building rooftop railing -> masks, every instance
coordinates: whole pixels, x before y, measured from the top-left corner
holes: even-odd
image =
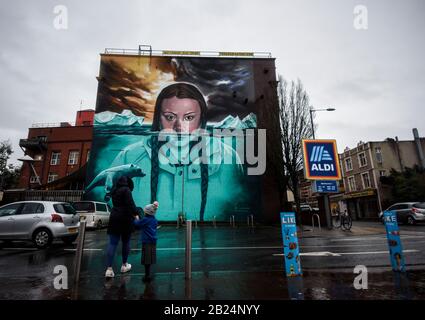
[[[91,123],[86,123],[78,124],[78,125],[74,122],[58,122],[56,123],[33,123],[30,128],[47,128],[66,127],[74,127],[79,126],[77,127],[93,126],[93,124]]]
[[[105,54],[128,55],[151,56],[171,56],[210,57],[233,58],[272,58],[271,52],[248,52],[208,51],[195,51],[173,50],[152,50],[151,46],[147,45],[140,45],[138,49],[107,48],[105,48]]]

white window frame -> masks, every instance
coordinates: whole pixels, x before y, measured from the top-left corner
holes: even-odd
[[[33,174],[30,178],[30,182],[31,184],[35,183],[39,183],[39,176],[34,176]]]
[[[80,154],[79,150],[73,150],[69,152],[68,161],[68,165],[77,165],[78,163]],[[71,156],[72,154],[72,158]]]
[[[357,155],[358,159],[359,167],[360,168],[366,167],[368,164],[366,154],[365,152],[362,152]],[[361,163],[360,156],[363,155],[365,160],[365,164],[363,166]]]
[[[370,177],[369,172],[363,172],[365,173],[361,173],[361,177],[363,188],[363,189],[367,189],[372,188],[371,180]],[[369,182],[369,186],[366,186],[364,177],[367,176],[367,178]]]
[[[354,174],[353,176],[349,176],[347,179],[350,192],[354,192],[357,191],[357,186]],[[354,191],[351,184],[350,181],[351,177],[353,179],[354,183]]]
[[[353,166],[352,159],[351,157],[348,157],[344,159],[345,164],[346,172],[349,172],[353,170]],[[351,167],[349,170],[347,163],[347,160],[349,160]]]
[[[383,162],[382,152],[382,148],[380,147],[375,147],[375,158],[377,162],[377,163],[382,164]],[[378,153],[380,157],[380,159],[378,159],[378,158]],[[379,153],[378,151],[379,149]]]
[[[52,151],[50,165],[60,165],[61,152],[58,152]],[[57,155],[56,159],[55,157],[54,159],[54,155]]]
[[[54,181],[58,179],[58,174],[54,173],[50,173],[49,172],[48,177],[47,183],[49,183]],[[53,177],[55,178],[52,178]]]

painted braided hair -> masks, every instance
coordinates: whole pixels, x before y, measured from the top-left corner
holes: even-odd
[[[159,133],[161,129],[160,119],[163,100],[175,97],[182,99],[186,98],[196,100],[200,106],[201,112],[201,121],[200,128],[205,130],[207,119],[207,106],[204,97],[197,87],[188,83],[182,82],[172,84],[164,88],[157,97],[152,124],[151,131]],[[157,134],[153,134],[151,138],[151,147],[152,151],[151,162],[151,202],[156,201],[157,199],[157,192],[159,168],[159,162],[158,153],[161,146]],[[200,221],[204,221],[204,216],[207,198],[208,188],[208,164],[201,163],[201,196],[202,194],[200,213]]]

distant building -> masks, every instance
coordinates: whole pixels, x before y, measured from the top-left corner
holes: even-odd
[[[19,143],[25,154],[33,159],[34,172],[29,162],[25,161],[22,167],[20,181],[20,187],[26,189],[59,189],[78,190],[84,188],[85,176],[85,165],[89,159],[92,140],[94,114],[95,110],[84,110],[76,112],[76,120],[74,124],[66,122],[58,123],[34,124],[29,130],[27,139],[21,139]]]
[[[338,196],[330,197],[334,202],[344,200],[348,211],[354,219],[372,218],[376,218],[379,211],[384,210],[390,205],[389,201],[390,197],[389,192],[380,184],[380,177],[389,175],[392,169],[399,171],[403,171],[406,167],[411,168],[416,165],[424,167],[423,149],[425,151],[425,138],[419,138],[416,130],[416,135],[415,140],[405,141],[401,141],[389,138],[383,141],[366,142],[368,143],[359,142],[357,147],[351,149],[347,148],[344,152],[340,154],[341,169],[343,178],[345,193]]]

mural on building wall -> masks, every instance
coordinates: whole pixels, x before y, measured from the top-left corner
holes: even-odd
[[[123,175],[132,176],[134,183],[133,196],[137,206],[142,207],[156,199],[160,204],[156,217],[163,221],[174,221],[183,213],[186,219],[205,221],[218,220],[228,220],[230,215],[236,215],[236,220],[258,212],[260,204],[260,177],[247,175],[243,152],[239,147],[244,145],[248,130],[257,128],[257,117],[255,111],[255,83],[253,73],[254,59],[122,56],[116,55],[102,55],[100,68],[92,150],[87,177],[86,198],[99,201],[111,201],[110,196],[117,178]],[[219,135],[223,129],[228,129],[226,134]]]

